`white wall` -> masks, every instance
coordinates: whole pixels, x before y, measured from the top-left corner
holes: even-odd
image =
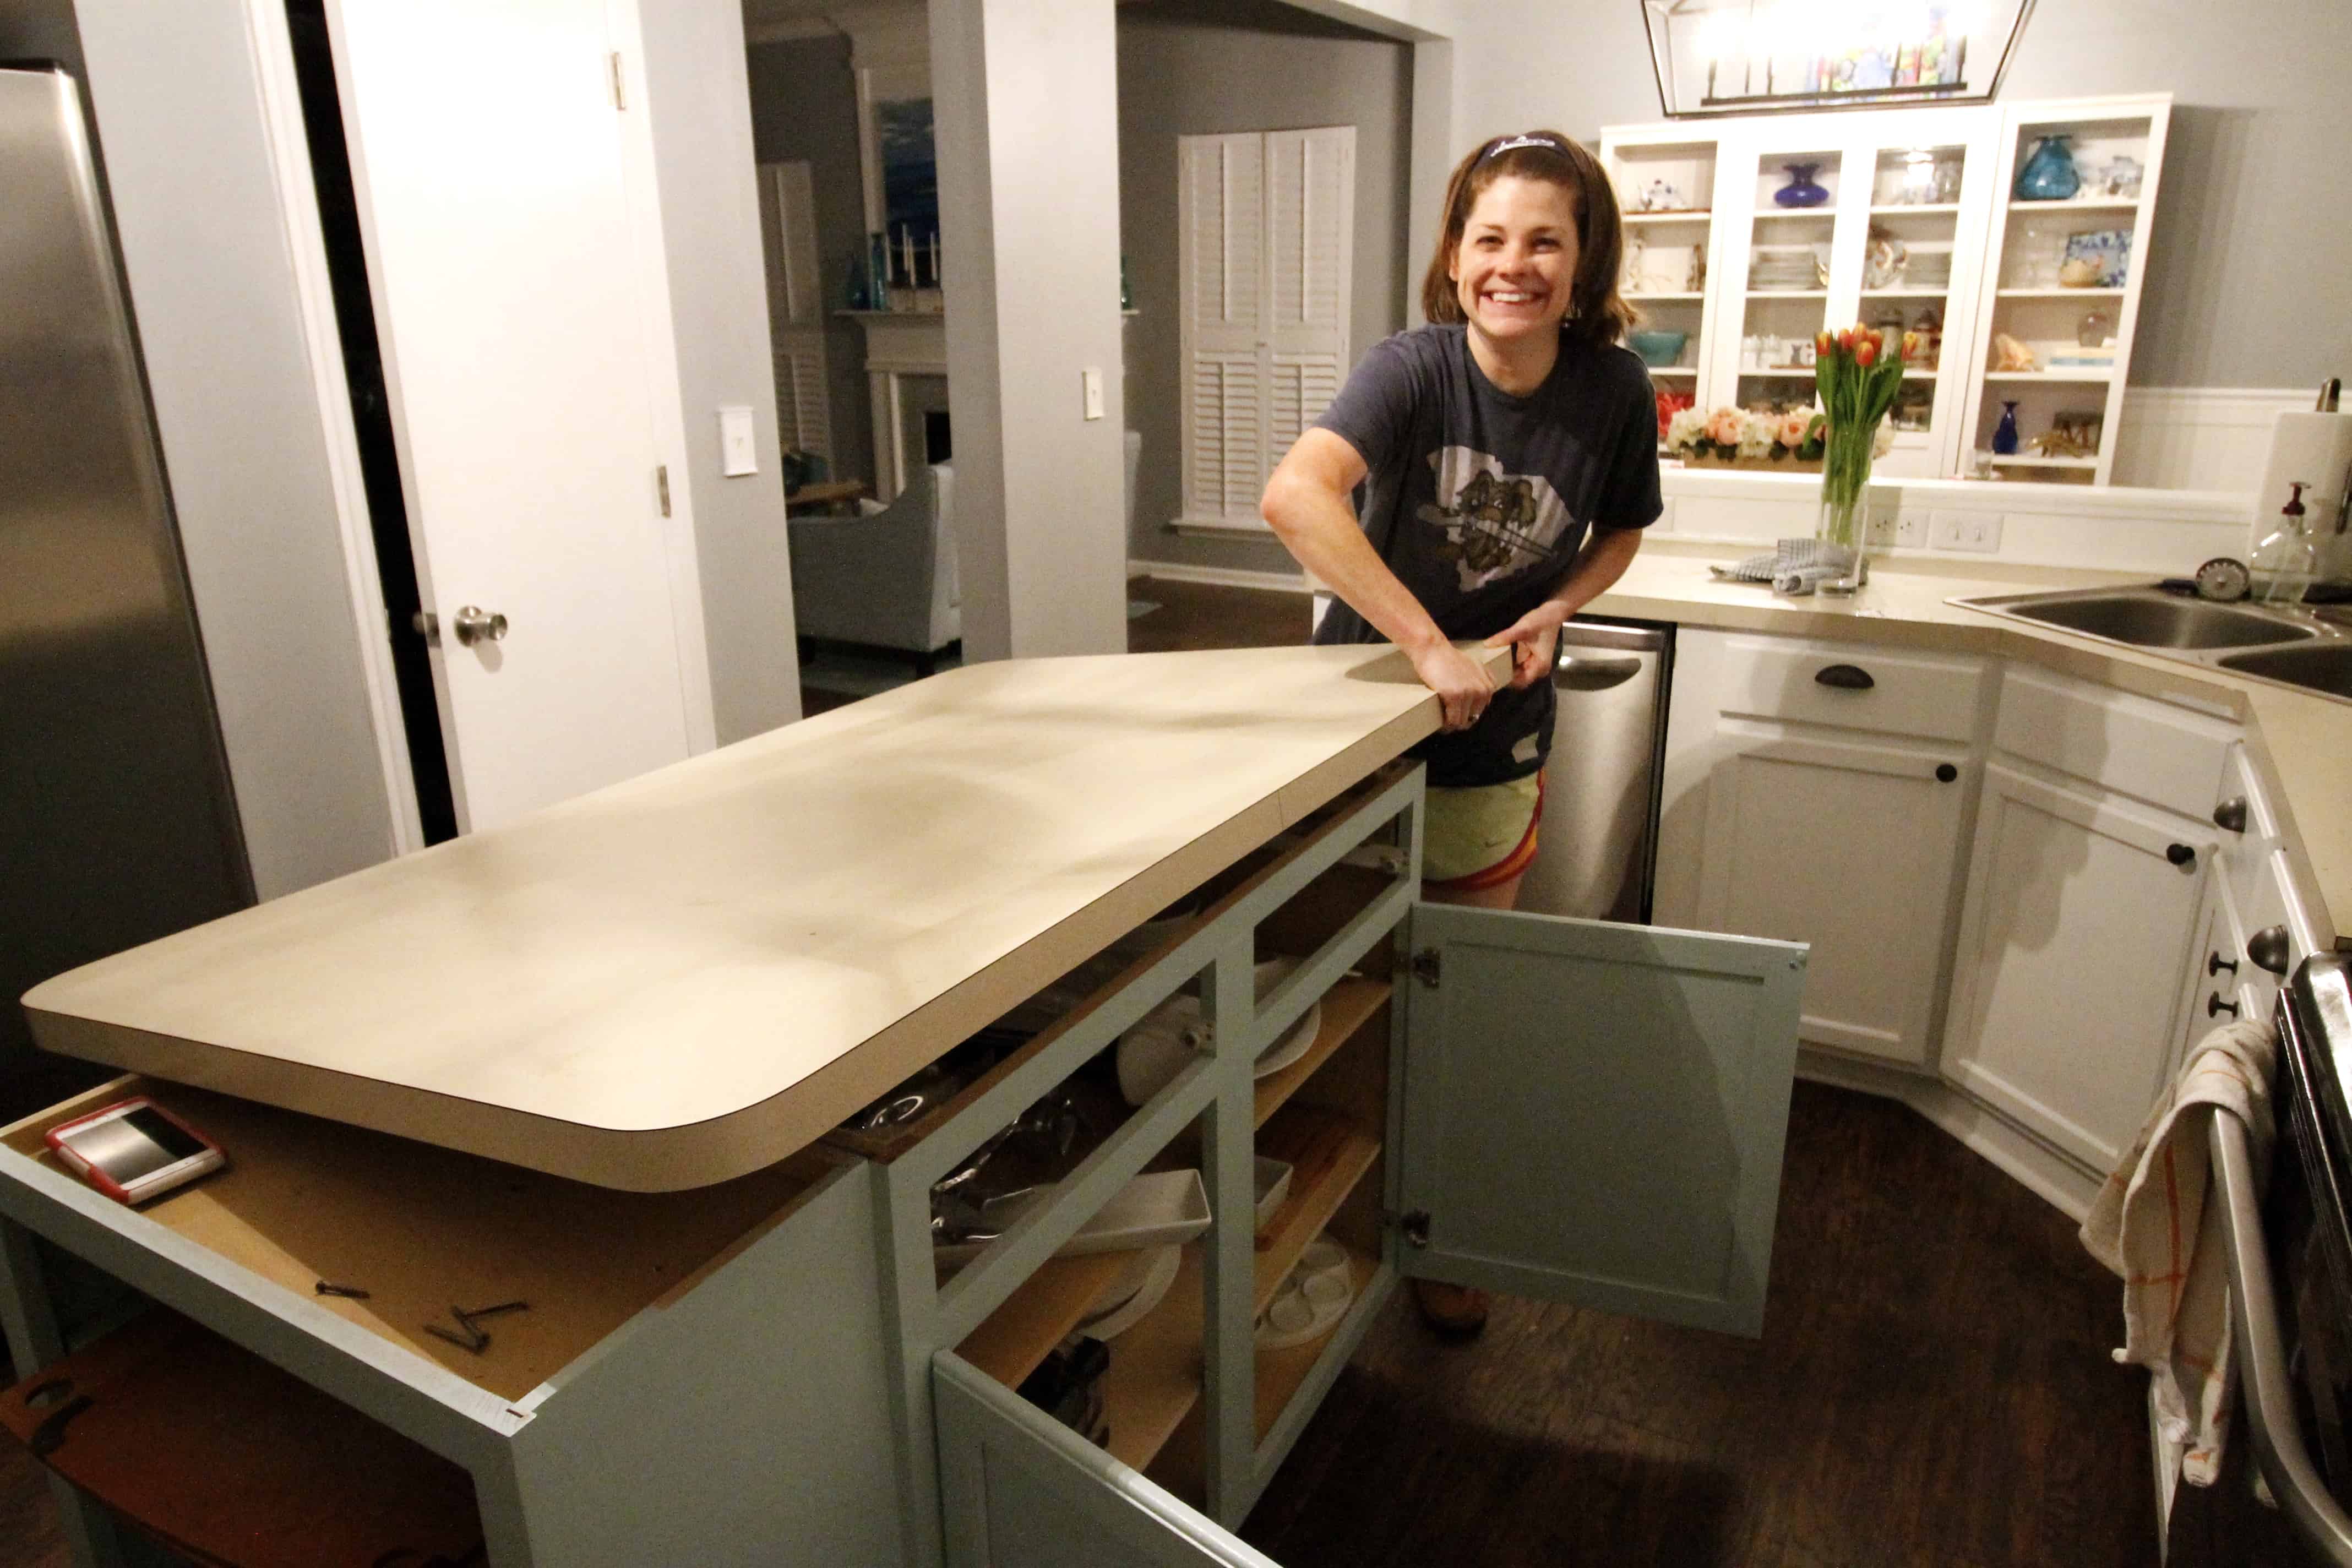
[[[394,852],[394,806],[359,649],[365,606],[349,573],[337,508],[332,438],[314,379],[312,331],[296,288],[283,205],[310,200],[308,166],[279,168],[265,128],[269,109],[244,0],[79,0],[77,13],[123,258],[187,567],[257,890],[267,899],[373,863]]]
[[[642,5],[640,21],[687,445],[688,474],[717,740],[721,745],[761,732],[802,716],[742,23],[732,5]],[[725,405],[753,408],[758,474],[722,477],[718,410]]]
[[[1125,651],[1124,405],[1118,286],[1118,226],[1116,70],[1112,0],[930,0],[929,24],[945,279],[965,658]],[[1080,374],[1096,367],[1104,381],[1104,417],[1081,420]]]

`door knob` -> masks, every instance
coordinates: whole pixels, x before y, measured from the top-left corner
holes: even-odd
[[[2248,818],[2248,802],[2244,796],[2234,796],[2222,801],[2213,809],[2212,817],[2216,825],[2232,833],[2242,833],[2245,829]]]
[[[2207,1012],[2210,1017],[2217,1016],[2225,1012],[2234,1018],[2240,1015],[2240,1005],[2234,1002],[2224,1003],[2218,993],[2209,994]]]
[[[2237,973],[2240,964],[2234,960],[2225,961],[2219,951],[2209,953],[2208,976],[2217,976],[2225,971],[2233,975]]]
[[[2194,847],[2187,844],[2175,842],[2169,845],[2166,851],[2166,858],[2175,867],[2189,867],[2194,865],[2196,855]],[[463,641],[464,634],[461,624],[460,636]]]
[[[494,642],[501,640],[508,631],[508,619],[504,614],[485,611],[476,605],[465,605],[457,612],[451,622],[453,632],[461,645],[470,647],[484,641]]]

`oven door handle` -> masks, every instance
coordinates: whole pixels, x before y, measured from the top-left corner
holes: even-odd
[[[2279,1325],[2274,1286],[2264,1245],[2252,1158],[2244,1126],[2233,1113],[2217,1109],[2210,1124],[2210,1144],[2223,1207],[2232,1291],[2231,1305],[2251,1429],[2260,1469],[2298,1531],[2336,1568],[2352,1568],[2352,1522],[2325,1486],[2304,1445],[2298,1426]],[[2281,1158],[2293,1158],[2292,1150],[2281,1150]]]

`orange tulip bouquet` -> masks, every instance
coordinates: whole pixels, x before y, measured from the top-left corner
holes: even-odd
[[[1834,333],[1824,330],[1816,337],[1816,387],[1824,416],[1822,498],[1816,540],[1848,558],[1856,583],[1863,577],[1863,552],[1867,528],[1866,492],[1880,428],[1900,389],[1906,360],[1921,349],[1916,334],[1871,330],[1858,325]]]

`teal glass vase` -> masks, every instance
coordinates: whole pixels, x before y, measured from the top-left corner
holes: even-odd
[[[2070,199],[2078,193],[2082,183],[2064,135],[2042,136],[2019,173],[2013,192],[2017,199],[2031,201],[2052,201]]]

